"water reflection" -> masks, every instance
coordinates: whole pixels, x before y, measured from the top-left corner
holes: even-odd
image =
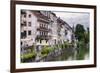
[[[48,58],[50,59],[45,61],[65,61],[68,60],[66,61],[71,60],[78,60],[77,56],[78,58],[77,54],[78,56],[78,54],[77,50],[74,50],[74,48],[67,48],[69,49],[64,49],[62,50],[62,54],[59,55],[55,57],[55,56]],[[84,58],[80,60],[84,60],[89,59],[89,53],[85,53],[83,54]]]

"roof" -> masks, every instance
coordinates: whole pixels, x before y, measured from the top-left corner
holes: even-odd
[[[39,11],[33,11],[32,9],[32,11],[36,16],[37,18],[41,18],[45,20],[50,20],[50,18],[44,15]],[[66,22],[59,17],[58,16],[57,21],[58,23],[62,25],[65,25],[65,27],[72,30],[72,27]],[[57,17],[55,13],[51,12],[53,15]]]
[[[52,14],[56,17],[57,17],[55,13],[51,12],[51,14]]]
[[[72,27],[66,22],[59,17],[57,20],[57,22],[61,24],[67,26],[65,27],[72,30]]]
[[[39,11],[31,11],[38,17],[36,18],[41,18],[47,20],[51,19],[50,18],[44,15]]]

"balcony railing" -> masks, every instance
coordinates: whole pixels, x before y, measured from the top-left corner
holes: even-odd
[[[45,27],[38,27],[37,30],[42,31],[48,32],[52,30]]]
[[[52,37],[51,36],[45,35],[37,35],[36,39],[48,40]]]
[[[51,21],[47,19],[42,18],[38,18],[38,21],[48,23],[52,22]]]

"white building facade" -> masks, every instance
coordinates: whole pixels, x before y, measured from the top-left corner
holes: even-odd
[[[47,45],[53,45],[61,43],[64,43],[64,41],[67,41],[71,43],[72,39],[73,31],[71,27],[64,21],[56,16],[56,14],[50,11],[41,11],[25,10],[21,10],[21,28],[20,26],[21,30],[21,48],[29,47],[34,45],[38,46],[39,44],[40,46]]]

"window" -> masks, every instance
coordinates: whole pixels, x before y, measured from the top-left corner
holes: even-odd
[[[39,32],[40,34],[41,36],[41,31]]]
[[[43,32],[43,35],[45,35],[45,32]]]
[[[43,36],[43,31],[42,34]]]
[[[43,27],[45,27],[45,24],[43,24]]]
[[[44,35],[46,35],[46,32],[44,32]]]
[[[24,14],[24,18],[26,18],[26,14]]]
[[[21,45],[23,45],[23,42],[21,42]]]
[[[45,33],[46,32],[43,32],[43,36]]]
[[[42,23],[42,28],[44,26]]]
[[[69,34],[68,33],[66,29],[65,31],[65,35]]]
[[[27,34],[25,30],[24,32],[21,32],[21,38],[26,38]]]
[[[31,14],[29,14],[29,18],[31,18]]]
[[[46,40],[46,44],[48,41],[49,40]]]
[[[42,42],[41,38],[40,40],[40,44]]]
[[[56,39],[54,40],[55,42],[56,45]]]
[[[29,35],[31,35],[31,31],[29,29],[28,34]]]
[[[46,28],[48,28],[48,25],[46,25]]]
[[[42,27],[42,24],[40,24],[40,27]]]
[[[25,22],[24,20],[23,25],[26,26],[26,21]]]
[[[31,22],[28,22],[28,26],[31,26]]]

